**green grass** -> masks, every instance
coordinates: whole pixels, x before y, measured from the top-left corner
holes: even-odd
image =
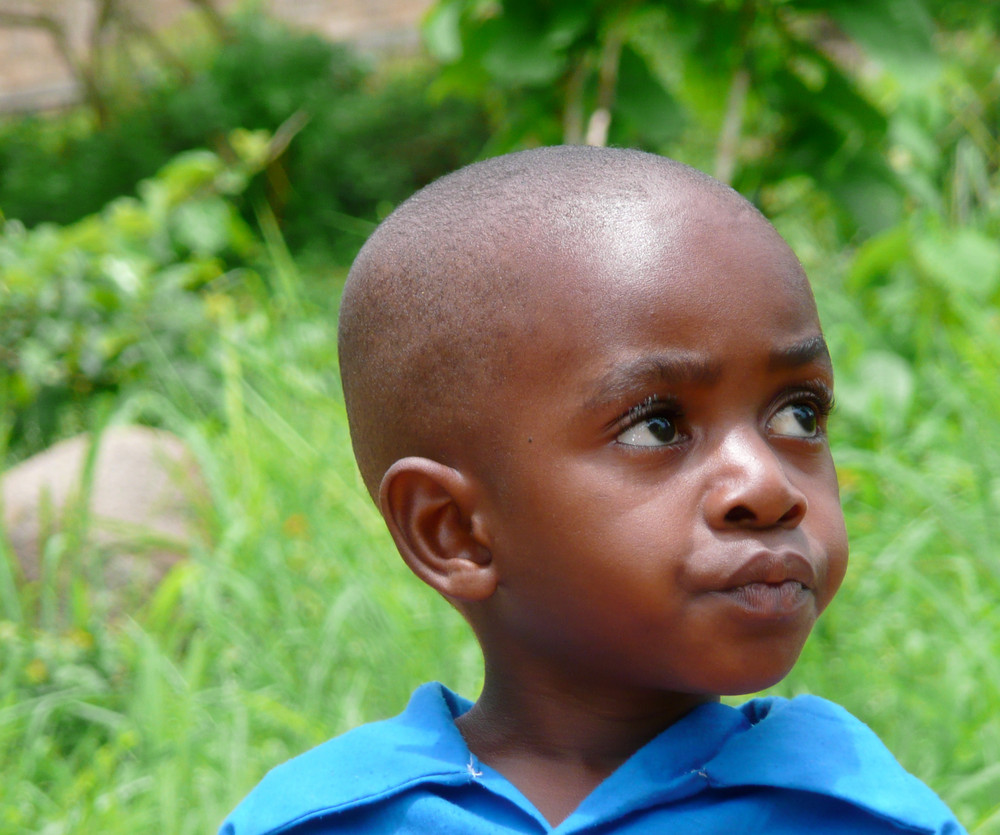
[[[0,782],[0,833],[208,832],[268,768],[309,746],[365,720],[398,712],[415,684],[434,676],[465,692],[475,692],[480,675],[475,646],[457,615],[407,574],[355,472],[337,378],[333,314],[329,309],[303,308],[288,292],[277,298],[269,315],[238,324],[224,317],[224,414],[217,420],[178,411],[154,390],[132,389],[110,420],[159,413],[160,421],[189,440],[207,475],[215,506],[207,522],[213,544],[177,568],[147,604],[127,618],[108,620],[105,612],[80,604],[61,616],[41,604],[53,589],[19,586],[11,571],[0,572],[0,753],[6,779]],[[78,541],[72,528],[46,542],[46,554],[60,555]]]
[[[1000,447],[995,430],[1000,416],[1000,311],[995,302],[977,306],[965,295],[931,280],[918,263],[902,261],[883,284],[850,289],[828,273],[851,274],[850,264],[815,268],[819,303],[838,372],[838,407],[832,420],[832,436],[851,544],[851,561],[845,584],[809,642],[800,663],[777,692],[815,692],[838,701],[871,725],[903,764],[938,791],[972,833],[1000,833],[1000,561]],[[922,310],[896,305],[885,290],[920,297]]]
[[[25,588],[0,562],[0,833],[208,833],[269,767],[355,724],[399,711],[415,685],[433,677],[474,696],[482,673],[475,645],[458,616],[406,572],[355,473],[336,372],[333,291],[319,302],[304,300],[291,262],[280,260],[283,279],[269,308],[242,320],[222,311],[224,413],[209,417],[162,391],[170,372],[122,394],[107,420],[152,414],[190,442],[208,477],[214,506],[206,521],[213,542],[176,568],[148,603],[128,616],[110,620],[79,586],[67,614],[42,609],[45,588]],[[842,591],[812,637],[798,666],[776,693],[814,692],[836,700],[873,726],[903,763],[943,795],[974,834],[1000,833],[1000,513],[1000,387],[1000,326],[995,305],[964,305],[953,295],[937,299],[942,321],[914,321],[902,342],[886,339],[895,310],[872,307],[872,290],[847,292],[836,278],[825,278],[817,289],[843,387],[832,426],[852,544],[852,564]],[[72,528],[47,542],[46,555],[57,561],[79,547]]]

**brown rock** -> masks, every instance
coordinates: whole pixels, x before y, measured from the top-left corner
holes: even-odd
[[[85,471],[92,441],[89,435],[81,435],[59,443],[11,468],[2,478],[3,524],[24,581],[57,581],[62,590],[70,580],[82,577],[101,588],[92,588],[97,598],[110,601],[113,606],[145,598],[170,568],[206,538],[203,523],[208,505],[208,491],[191,453],[180,439],[169,432],[137,426],[116,426],[102,433],[89,478]],[[46,559],[46,549],[55,534],[67,534],[70,547],[56,553],[58,560]]]

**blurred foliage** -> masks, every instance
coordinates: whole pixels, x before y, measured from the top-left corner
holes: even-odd
[[[251,189],[243,214],[252,220],[254,204],[267,197],[292,248],[314,247],[332,253],[340,261],[350,260],[380,213],[436,177],[472,160],[487,139],[487,123],[477,105],[451,98],[432,104],[425,93],[435,70],[419,63],[378,75],[349,49],[309,34],[295,32],[263,16],[247,14],[233,19],[230,37],[191,57],[192,70],[180,75],[166,67],[131,80],[107,106],[106,123],[98,130],[92,115],[82,112],[54,120],[45,116],[11,121],[0,127],[0,210],[30,227],[45,221],[68,223],[98,210],[112,198],[133,192],[137,183],[156,172],[180,151],[208,147],[227,159],[234,156],[226,137],[235,129],[278,131],[284,124],[299,132],[282,158],[271,161],[265,178]]]
[[[232,203],[266,161],[268,137],[238,131],[229,145],[243,152],[240,161],[227,165],[209,151],[189,151],[170,162],[156,177],[139,183],[139,197],[119,197],[98,213],[66,226],[42,224],[29,231],[18,221],[7,221],[0,231],[0,396],[13,453],[40,449],[60,436],[84,429],[86,408],[134,383],[156,382],[206,406],[215,399],[217,375],[213,302],[220,294],[260,281],[246,265],[256,259],[261,246]]]
[[[861,4],[831,0],[690,0],[669,4],[622,2],[439,0],[427,20],[424,31],[430,49],[448,68],[436,83],[438,92],[458,92],[489,104],[494,130],[490,152],[563,141],[635,145],[676,157],[715,174],[750,196],[784,181],[804,177],[828,195],[843,238],[873,234],[897,224],[912,203],[940,200],[940,185],[948,168],[959,165],[976,183],[956,185],[964,202],[981,198],[981,180],[997,172],[996,11],[969,4],[969,16],[955,15],[949,4],[909,0],[874,0]]]

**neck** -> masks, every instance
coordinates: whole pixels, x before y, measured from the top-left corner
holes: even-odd
[[[717,700],[714,696],[614,688],[589,681],[586,686],[570,686],[564,681],[492,674],[488,666],[483,692],[473,708],[456,722],[472,753],[510,780],[554,826],[563,820],[592,790],[639,749],[699,704]]]

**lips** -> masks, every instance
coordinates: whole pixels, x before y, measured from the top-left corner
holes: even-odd
[[[814,599],[813,590],[816,585],[816,573],[811,563],[803,556],[794,552],[767,552],[758,553],[741,563],[730,575],[725,575],[713,590],[713,594],[725,599],[744,615],[769,620],[783,620],[796,617],[810,609],[809,605]]]
[[[798,553],[789,551],[774,552],[765,550],[754,555],[744,562],[734,571],[723,579],[716,589],[720,591],[730,591],[755,584],[780,585],[787,583],[796,583],[807,589],[812,589],[816,583],[815,571],[810,561]]]

